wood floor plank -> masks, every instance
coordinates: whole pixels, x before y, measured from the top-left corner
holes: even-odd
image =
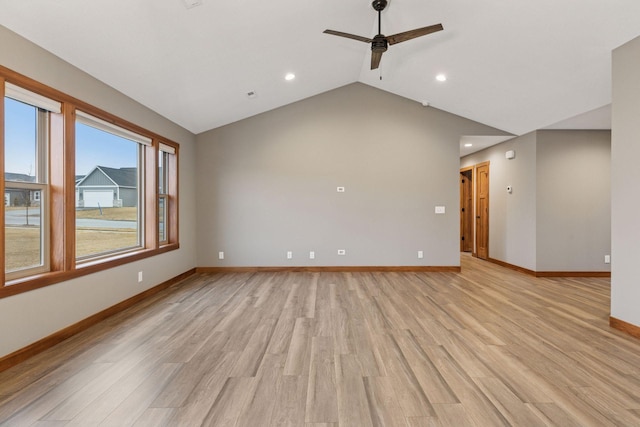
[[[413,335],[409,331],[405,331],[397,336],[397,342],[408,364],[418,381],[428,400],[431,404],[440,403],[447,403],[451,404],[460,403],[458,398],[431,360],[418,343]]]
[[[252,427],[260,425],[266,425],[272,417],[276,401],[273,398],[274,393],[281,387],[282,373],[284,365],[284,359],[283,355],[277,355],[267,354],[261,361],[259,372],[256,378],[256,383],[252,395],[248,395],[245,404],[237,421],[236,427]]]
[[[481,426],[519,425],[576,426],[640,426],[640,341],[609,327],[610,287],[608,278],[536,278],[464,255],[461,273],[389,272],[263,272],[196,274],[17,366],[0,373],[0,426],[90,426],[94,425],[181,426],[218,425],[267,426]]]
[[[210,369],[206,372],[188,395],[183,405],[177,408],[170,421],[170,425],[197,425],[203,422],[219,395],[237,359],[238,354],[233,352],[218,352],[213,357],[210,365]]]
[[[39,396],[27,406],[13,413],[6,414],[6,419],[4,419],[5,413],[2,418],[7,421],[6,425],[11,426],[29,425],[41,419],[88,383],[103,373],[111,367],[111,364],[92,364],[85,369],[70,377],[67,381]]]
[[[313,319],[303,318],[296,319],[284,368],[284,375],[308,375],[308,371],[311,359],[311,350],[313,323]]]
[[[384,343],[385,353],[383,357],[387,365],[387,373],[391,380],[392,386],[396,394],[404,416],[409,417],[425,417],[436,416],[433,408],[419,382],[399,346],[395,337],[390,334],[379,334],[380,342]]]
[[[179,368],[180,364],[162,364],[137,387],[130,395],[126,396],[122,403],[115,408],[104,420],[101,424],[108,425],[130,426],[134,424],[145,411],[163,387],[171,378]]]
[[[336,366],[336,378],[338,410],[339,425],[343,427],[374,427],[370,415],[369,405],[363,381],[363,377],[357,357],[352,354],[335,354]]]
[[[212,333],[200,350],[202,354],[198,354],[190,362],[184,363],[181,369],[175,374],[170,382],[164,387],[151,405],[152,407],[165,408],[177,408],[183,406],[201,380],[209,374],[212,369],[218,368],[218,363],[221,358],[222,349],[226,343],[228,337],[226,333],[217,331]]]
[[[339,421],[337,400],[336,377],[334,353],[333,341],[331,337],[321,336],[312,337],[310,368],[306,398],[305,422],[310,423],[330,423]]]
[[[476,383],[487,397],[511,425],[536,426],[543,426],[547,423],[537,416],[536,412],[533,411],[510,390],[506,385],[496,378],[491,377],[475,378]]]
[[[238,419],[242,414],[242,410],[245,406],[245,402],[253,395],[257,384],[256,379],[251,377],[231,377],[227,379],[222,388],[209,412],[202,422],[202,425],[225,427],[232,427],[236,425]],[[196,420],[191,420],[192,423]]]
[[[406,419],[403,414],[390,380],[388,377],[364,377],[363,381],[367,398],[371,420],[374,427],[401,427],[406,426]]]
[[[271,427],[291,427],[304,425],[308,377],[293,375],[285,375],[280,379],[279,386],[275,389],[274,406],[271,419],[268,425]]]
[[[239,358],[235,364],[230,376],[241,376],[254,377],[264,356],[275,327],[275,319],[268,318],[263,320],[256,328],[249,340],[247,345],[241,353]]]
[[[147,408],[141,415],[138,419],[133,425],[133,427],[164,427],[170,425],[169,423],[175,409],[173,408]]]

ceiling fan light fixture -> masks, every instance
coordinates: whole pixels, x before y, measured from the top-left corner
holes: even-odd
[[[436,76],[436,80],[440,82],[445,82],[447,80],[447,76],[444,74],[439,74]]]
[[[388,46],[403,42],[439,31],[443,30],[442,24],[437,24],[402,32],[388,36],[382,35],[381,22],[381,13],[387,6],[389,0],[372,0],[372,8],[378,13],[378,34],[372,38],[363,37],[358,35],[327,29],[323,33],[333,35],[371,44],[371,70],[379,69],[382,54],[387,51]]]

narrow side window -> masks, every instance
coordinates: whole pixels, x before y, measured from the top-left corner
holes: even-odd
[[[48,271],[50,258],[49,189],[48,173],[49,161],[48,145],[50,128],[49,124],[50,114],[58,114],[62,111],[60,103],[10,83],[6,83],[4,103],[4,161],[4,193],[5,259],[5,279],[10,280]]]

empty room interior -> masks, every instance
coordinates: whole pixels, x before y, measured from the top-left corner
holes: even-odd
[[[217,2],[212,0],[0,1],[0,166],[3,170],[2,281],[0,285],[0,425],[13,426],[498,426],[640,426],[640,250],[640,185],[640,3],[632,0],[473,2],[432,0]]]

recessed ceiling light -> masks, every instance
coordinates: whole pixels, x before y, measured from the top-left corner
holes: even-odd
[[[471,147],[474,145],[470,143],[466,143],[465,145],[464,143],[464,147]]]
[[[447,80],[447,79],[446,75],[442,74],[438,74],[436,77],[436,81],[437,80],[441,82],[443,82]]]
[[[285,80],[289,81],[294,80],[296,76],[294,75],[296,74],[291,73],[287,73],[285,76]]]

